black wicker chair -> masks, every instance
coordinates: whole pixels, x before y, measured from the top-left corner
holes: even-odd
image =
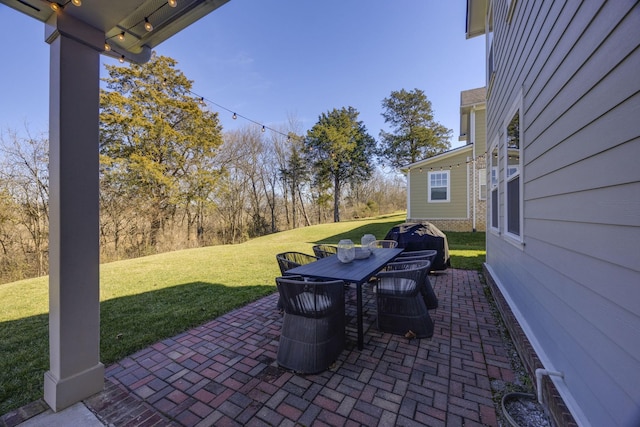
[[[329,368],[338,357],[344,348],[345,342],[345,318],[344,283],[338,280],[332,281],[314,281],[297,276],[276,278],[276,283],[284,308],[284,315],[282,329],[277,354],[277,361],[280,366],[298,373],[307,374],[319,373]]]
[[[416,268],[414,267],[422,266],[426,263],[430,263],[427,272],[429,272],[432,265],[430,261],[424,257],[420,258],[416,257],[398,257],[391,263],[387,264],[386,269],[391,270]],[[434,309],[438,309],[438,299],[430,282],[428,274],[426,274],[420,288],[420,292],[424,298],[425,304],[428,310]]]
[[[437,255],[437,250],[419,250],[417,251],[405,251],[400,254],[396,259],[401,259],[406,261],[409,260],[426,260],[430,261],[433,266],[434,259]]]
[[[276,255],[277,262],[280,268],[281,274],[283,274],[290,269],[315,261],[319,258],[318,257],[299,252],[284,252]]]
[[[399,334],[419,338],[427,338],[432,336],[434,331],[434,325],[428,311],[423,290],[425,286],[430,265],[428,261],[403,261],[387,264],[385,271],[381,271],[377,275],[376,293],[378,317],[377,321],[379,330],[395,334]]]
[[[313,248],[314,254],[319,258],[323,258],[337,253],[337,246],[330,245],[324,244],[314,245]]]

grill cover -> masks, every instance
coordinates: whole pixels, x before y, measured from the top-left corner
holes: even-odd
[[[398,247],[405,248],[405,252],[430,249],[437,250],[438,254],[434,260],[431,270],[446,270],[450,265],[450,259],[447,239],[445,234],[432,224],[428,222],[423,222],[419,223],[404,223],[393,227],[387,234],[385,239],[394,240],[398,242]]]

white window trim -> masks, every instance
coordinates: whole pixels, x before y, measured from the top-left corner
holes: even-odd
[[[500,212],[499,208],[500,204],[500,169],[499,164],[500,160],[499,137],[496,137],[490,145],[488,153],[489,161],[488,160],[487,176],[488,186],[487,204],[489,214],[487,217],[488,225],[489,225],[488,229],[495,234],[500,234],[500,227],[502,222],[500,218]],[[492,219],[493,211],[492,194],[493,190],[496,190],[497,200],[497,226],[494,227]],[[492,178],[492,171],[495,167],[497,181],[494,186]],[[496,164],[493,163],[493,151],[496,150],[498,157],[496,160]]]
[[[510,24],[513,16],[516,3],[516,0],[506,0],[507,5],[507,9],[506,22]]]
[[[432,171],[428,172],[427,181],[428,203],[449,203],[451,196],[451,178],[449,170],[441,170],[439,171]],[[432,200],[431,195],[432,194],[431,189],[431,176],[434,174],[445,174],[447,177],[446,195],[446,199],[442,200]],[[436,187],[439,188],[441,187]]]
[[[522,91],[521,90],[508,112],[503,123],[503,136],[500,143],[503,149],[503,159],[505,159],[505,164],[503,177],[504,187],[504,234],[511,242],[521,247],[524,241],[523,237],[524,233],[523,196],[523,162],[524,144],[523,101]],[[519,120],[519,162],[517,166],[517,172],[508,176],[509,169],[508,160],[508,147],[506,142],[507,134],[507,128],[512,118],[518,111],[520,115]],[[508,183],[519,176],[519,235],[509,232],[508,214],[509,202],[509,198],[507,189]]]
[[[481,200],[487,200],[488,188],[489,188],[487,184],[487,172],[486,168],[482,168],[477,170],[478,176],[478,199]],[[484,191],[482,191],[483,186],[484,187]]]

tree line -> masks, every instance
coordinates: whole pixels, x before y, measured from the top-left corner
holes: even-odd
[[[102,262],[180,249],[218,244],[239,243],[251,238],[296,227],[392,212],[406,208],[406,183],[396,168],[448,149],[451,132],[434,121],[429,100],[420,90],[394,92],[382,102],[384,120],[394,129],[392,133],[381,132],[379,143],[370,135],[353,107],[337,108],[321,114],[313,127],[304,133],[295,117],[290,117],[287,125],[274,132],[265,133],[259,126],[251,125],[224,133],[216,112],[209,111],[191,91],[192,83],[177,67],[176,60],[154,54],[148,63],[125,66],[106,66],[107,73],[100,96],[100,237]],[[31,135],[28,129],[25,137],[11,131],[0,132],[0,283],[48,274],[48,141],[45,135]],[[385,164],[393,168],[393,173],[384,173],[379,166]]]

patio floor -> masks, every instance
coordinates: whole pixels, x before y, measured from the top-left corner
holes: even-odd
[[[297,375],[277,367],[276,360],[281,317],[276,308],[277,295],[273,294],[182,334],[155,344],[107,368],[105,390],[83,402],[104,424],[116,426],[295,426],[451,426],[498,425],[497,407],[493,399],[493,390],[515,380],[500,329],[494,318],[478,272],[451,269],[429,277],[440,302],[439,309],[430,311],[436,326],[433,338],[412,340],[377,331],[374,295],[369,286],[365,286],[365,346],[361,352],[356,348],[355,313],[355,289],[349,289],[347,345],[333,368],[319,375]]]

